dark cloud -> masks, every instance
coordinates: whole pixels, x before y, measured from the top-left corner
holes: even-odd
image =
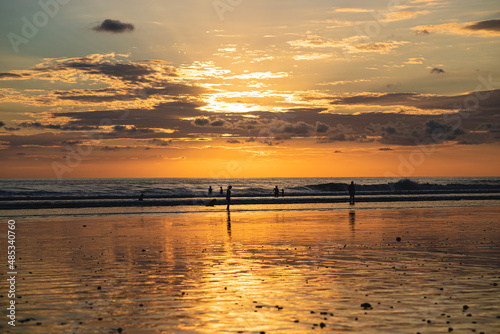
[[[420,145],[424,143],[434,143],[438,144],[456,140],[458,136],[466,135],[466,133],[463,129],[454,127],[447,123],[442,119],[430,119],[420,126],[410,126],[399,121],[396,125],[392,124],[379,126],[371,126],[372,133],[381,137],[377,140],[381,143],[388,144],[409,146]]]
[[[102,74],[111,77],[119,78],[125,81],[146,81],[144,77],[155,72],[149,66],[138,64],[124,64],[94,63],[90,63],[84,59],[81,61],[77,61],[60,64],[59,69],[75,69],[92,74]]]
[[[389,126],[383,129],[387,132],[387,134],[391,135],[396,133],[396,129],[392,127]]]
[[[83,144],[83,141],[81,140],[66,140],[62,142],[63,145],[67,145],[72,146]]]
[[[226,123],[226,121],[219,119],[216,120],[210,123],[210,126],[219,127],[224,126]]]
[[[287,125],[283,128],[283,132],[291,134],[304,135],[308,134],[314,131],[314,126],[304,122],[298,122],[294,124],[289,124]]]
[[[500,90],[493,90],[489,91],[479,91],[467,94],[450,96],[442,95],[436,95],[412,93],[398,93],[376,94],[363,94],[354,96],[337,98],[330,104],[339,105],[366,105],[389,106],[401,106],[414,107],[431,110],[436,109],[450,110],[467,109],[474,107],[481,111],[490,110],[494,113],[500,106]]]
[[[260,142],[269,146],[277,145],[280,143],[278,142],[274,143],[270,140],[268,139],[264,139],[266,140],[261,140]]]
[[[341,132],[335,131],[337,132],[332,132],[327,135],[328,136],[319,137],[317,140],[318,143],[322,143],[323,144],[327,143],[342,142],[355,142],[362,143],[373,142],[376,140],[372,138],[368,138],[366,134],[361,133],[357,134],[348,134]]]
[[[3,121],[0,121],[0,128],[6,125],[5,124]]]
[[[94,30],[98,32],[108,32],[117,33],[130,32],[134,30],[134,25],[130,23],[125,23],[118,20],[106,19],[99,25],[92,28]]]
[[[5,72],[4,73],[0,73],[0,80],[3,79],[21,78],[23,76],[15,73],[11,73]]]
[[[329,130],[329,126],[326,124],[320,122],[316,122],[316,132],[319,133],[325,133]]]
[[[486,143],[497,142],[500,140],[500,137],[493,132],[488,132],[490,133],[476,133],[472,134],[462,137],[458,140],[457,144],[462,145],[478,145]]]
[[[138,134],[152,134],[156,133],[155,130],[148,128],[138,128],[135,126],[131,126],[115,125],[114,127],[113,125],[113,130],[112,135],[119,134],[135,135]]]
[[[117,151],[129,149],[132,147],[124,146],[105,146],[101,148],[101,151]]]
[[[251,119],[245,118],[245,119],[238,121],[233,124],[234,126],[234,128],[251,131],[252,130],[254,130],[259,128],[264,125],[263,124],[260,120],[255,119]]]
[[[239,141],[235,139],[228,139],[226,142],[230,144],[240,144],[240,141]]]
[[[393,149],[385,147],[383,148],[379,148],[379,151],[393,151]]]
[[[452,129],[452,127],[448,125],[439,123],[439,122],[432,120],[431,120],[426,123],[426,127],[425,132],[429,134],[435,133],[437,131],[444,133],[447,133],[451,131]]]
[[[294,109],[279,115],[273,112],[259,111],[244,113],[215,114],[203,110],[204,103],[171,102],[161,104],[149,110],[133,109],[125,110],[103,110],[79,112],[57,112],[52,115],[54,125],[47,124],[51,120],[44,120],[43,125],[38,122],[26,122],[22,125],[43,129],[65,130],[102,129],[103,139],[145,139],[143,140],[186,138],[196,139],[219,134],[228,133],[236,137],[245,137],[249,143],[266,140],[265,144],[305,137],[315,138],[318,143],[351,142],[377,142],[387,145],[419,145],[422,141],[431,140],[434,130],[444,130],[444,135],[440,142],[456,140],[471,140],[472,133],[480,131],[490,133],[493,128],[486,128],[486,124],[497,125],[496,116],[500,103],[500,90],[449,96],[409,93],[366,94],[346,97],[336,97],[332,104],[352,105],[403,106],[434,110],[461,110],[457,106],[480,96],[480,106],[476,111],[452,112],[445,114],[407,114],[403,112],[383,113],[373,112],[354,115],[348,114],[325,113],[323,109],[313,108]],[[495,134],[488,137],[475,138],[474,143],[483,140],[496,140]],[[57,119],[71,119],[64,125],[57,124]],[[108,127],[104,128],[100,125],[104,119]],[[151,146],[161,142],[150,142]],[[480,124],[484,129],[476,129]],[[74,140],[79,139],[76,132]]]
[[[123,89],[119,91],[114,89],[85,90],[55,91],[54,94],[61,100],[69,100],[90,103],[102,103],[116,101],[125,101],[146,100],[156,96],[164,97],[169,96],[175,97],[187,95],[196,96],[206,91],[205,89],[201,87],[188,85],[177,83],[164,83],[161,88],[157,88],[153,87],[142,89],[139,91],[133,88],[127,89]],[[123,94],[124,90],[127,93]]]
[[[69,131],[85,131],[96,130],[100,128],[97,126],[82,126],[72,125],[50,124],[42,124],[39,122],[30,122],[26,121],[19,124],[19,126],[25,128],[48,129],[54,130]]]
[[[45,132],[47,133],[42,133],[30,135],[16,135],[12,134],[4,135],[0,135],[0,142],[7,142],[9,146],[14,147],[55,147],[59,146],[62,142],[70,140],[79,140],[83,139],[73,133],[61,133],[55,134],[51,132]]]
[[[465,26],[464,29],[476,31],[479,30],[496,31],[500,31],[500,19],[492,19],[494,20],[489,20],[481,21]]]
[[[312,125],[305,122],[301,121],[294,123],[284,121],[280,120],[272,120],[263,130],[271,135],[281,134],[280,138],[290,138],[292,135],[297,136],[307,136],[315,131],[316,127]]]
[[[445,70],[436,67],[434,68],[429,72],[431,73],[442,74],[446,73]]]
[[[431,33],[426,29],[423,29],[421,30],[416,31],[416,34],[419,35],[427,35]]]
[[[154,139],[148,141],[148,143],[157,146],[169,146],[171,142],[171,140],[168,141],[166,140],[154,138]]]
[[[131,83],[142,82],[140,83],[150,82],[158,85],[158,87],[150,87],[134,91],[134,95],[147,95],[152,93],[146,89],[162,89],[167,82],[166,79],[159,81],[157,74],[165,78],[178,76],[174,67],[164,64],[159,65],[154,63],[146,62],[130,62],[124,63],[122,60],[114,58],[98,57],[94,55],[86,57],[64,59],[45,63],[31,69],[29,73],[26,73],[26,76],[38,77],[39,74],[45,74],[49,75],[54,72],[77,71],[90,75],[101,75]],[[73,75],[72,72],[67,75]],[[107,89],[111,92],[113,90]]]
[[[194,120],[193,123],[196,126],[206,126],[210,124],[210,120],[207,118],[198,118]]]
[[[79,112],[62,112],[53,114],[53,119],[59,119],[62,117],[72,119],[65,126],[100,126],[100,124],[111,126],[118,126],[110,135],[108,130],[103,130],[103,137],[122,138],[134,138],[153,139],[185,137],[192,136],[192,133],[201,133],[206,132],[211,134],[226,131],[225,127],[201,127],[194,125],[192,119],[200,119],[207,118],[209,123],[212,113],[199,110],[202,104],[183,102],[162,103],[151,110],[132,109],[126,110],[103,110]],[[170,130],[165,132],[152,130],[152,128]]]
[[[319,138],[318,141],[320,143],[328,143],[341,141],[342,142],[347,140],[347,138],[345,134],[340,132],[333,132],[335,133],[331,133],[327,136]]]
[[[193,126],[192,122],[188,120],[184,120],[184,118],[207,118],[210,113],[200,111],[198,108],[204,105],[190,102],[170,102],[161,104],[150,110],[135,109],[123,110],[103,110],[79,112],[61,112],[53,114],[54,120],[63,117],[73,119],[67,124],[72,125],[86,125],[97,126],[104,120],[109,120],[110,125],[132,125],[143,128],[156,128],[173,129],[178,128],[182,130],[185,129],[191,131]]]
[[[212,127],[222,127],[228,124],[226,120],[220,118],[212,119],[205,117],[199,117],[201,118],[196,118],[192,123],[194,126],[199,127],[211,126]]]

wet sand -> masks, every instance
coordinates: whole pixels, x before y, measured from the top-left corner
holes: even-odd
[[[326,332],[375,333],[497,333],[500,326],[500,207],[373,210],[233,212],[213,212],[201,214],[139,215],[42,218],[38,220],[17,220],[17,320],[15,329],[8,325],[6,315],[7,298],[6,269],[0,275],[2,310],[1,332],[8,333],[299,333]],[[6,249],[6,233],[2,231],[1,248]]]

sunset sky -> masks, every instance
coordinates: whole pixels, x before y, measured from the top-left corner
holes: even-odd
[[[0,0],[0,177],[220,177],[451,176],[499,176],[500,164],[500,4],[497,0],[469,1],[463,0],[351,1],[323,0],[115,0],[68,0],[14,1]]]

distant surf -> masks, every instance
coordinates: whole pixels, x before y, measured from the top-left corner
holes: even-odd
[[[436,201],[451,200],[500,200],[500,178],[415,178],[409,179],[377,178],[248,178],[219,180],[210,178],[200,179],[181,178],[149,179],[67,179],[63,180],[45,179],[0,179],[0,210],[20,209],[118,207],[169,206],[205,206],[215,199],[215,205],[225,205],[225,189],[228,184],[233,185],[232,198],[232,205],[265,204],[339,203],[347,201],[347,187],[351,180],[355,180],[357,202]],[[272,190],[276,186],[284,190],[284,197],[273,197]],[[210,196],[207,190],[210,185],[214,190]],[[144,201],[137,200],[142,192]],[[219,187],[223,187],[221,195]]]

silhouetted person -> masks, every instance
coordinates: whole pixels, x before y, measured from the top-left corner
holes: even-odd
[[[229,185],[226,192],[227,208],[228,212],[230,208],[231,198],[231,191],[232,187],[233,186]]]
[[[220,195],[223,195],[223,188],[221,185],[220,190]]]
[[[273,191],[274,192],[274,196],[277,197],[279,197],[279,190],[278,186],[276,186]]]
[[[143,195],[142,191],[138,199],[139,201],[143,201],[144,197],[144,193]]]
[[[284,197],[284,189],[281,190],[282,197]]]
[[[355,203],[355,186],[353,181],[351,181],[351,183],[348,187],[349,194],[350,198],[350,205],[354,205]]]
[[[211,186],[209,186],[208,192],[209,196],[210,194],[211,196],[213,191]]]

